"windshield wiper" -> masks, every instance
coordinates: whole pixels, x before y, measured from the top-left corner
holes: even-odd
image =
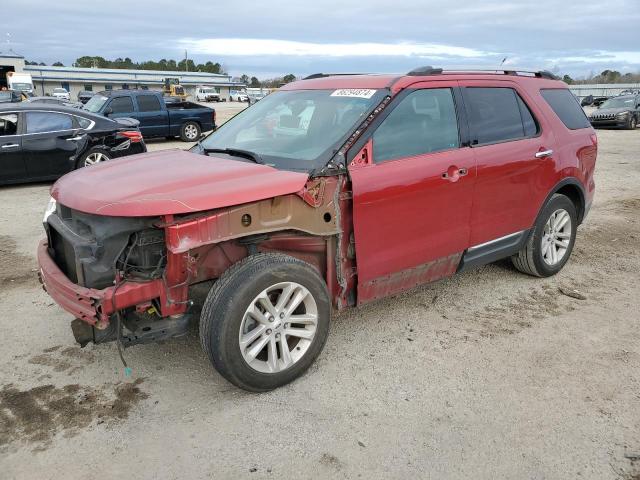
[[[264,164],[263,160],[259,154],[247,150],[231,148],[209,148],[201,147],[204,154],[215,153],[222,153],[227,154],[232,156],[236,156],[246,158],[258,164]]]

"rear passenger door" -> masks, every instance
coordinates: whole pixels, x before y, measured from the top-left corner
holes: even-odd
[[[163,136],[169,135],[169,123],[167,119],[168,114],[166,110],[162,110],[160,100],[157,95],[149,94],[139,95],[136,98],[138,110],[137,118],[140,122],[140,129],[144,137]]]
[[[502,239],[507,236],[515,235],[528,229],[534,224],[539,206],[538,198],[543,190],[546,197],[548,186],[541,183],[541,179],[554,173],[553,150],[555,141],[549,129],[544,127],[544,118],[529,96],[515,82],[503,81],[460,81],[469,124],[471,146],[477,163],[477,175],[471,215],[470,244],[472,248]]]
[[[455,273],[463,251],[468,247],[470,214],[475,176],[475,165],[471,149],[462,145],[463,122],[458,121],[457,111],[461,106],[461,100],[456,90],[457,82],[426,82],[400,94],[372,126],[373,131],[366,144],[356,155],[349,167],[353,193],[353,220],[358,282],[358,304],[413,287]]]
[[[65,113],[46,111],[29,111],[23,113],[26,120],[26,127],[22,142],[22,147],[25,155],[27,173],[30,178],[47,178],[61,175],[70,171],[74,167],[79,147],[82,138],[78,133],[78,128],[73,116]]]

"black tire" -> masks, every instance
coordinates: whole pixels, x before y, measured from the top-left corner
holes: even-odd
[[[246,258],[229,268],[216,282],[211,289],[204,303],[200,320],[200,337],[203,348],[216,370],[231,383],[245,390],[256,392],[268,391],[287,384],[302,375],[310,366],[321,352],[328,336],[331,313],[331,306],[325,282],[312,266],[302,261],[286,255],[277,253],[260,253]],[[263,373],[251,367],[244,359],[239,344],[239,336],[243,318],[246,310],[260,292],[283,281],[295,282],[305,287],[315,300],[317,308],[317,322],[315,334],[305,353],[289,367],[276,373]]]
[[[112,156],[106,149],[99,147],[92,147],[83,154],[77,159],[75,168],[78,169],[87,166],[86,164],[87,160],[90,156],[94,157],[97,155],[104,157],[101,161],[111,160]]]
[[[562,269],[569,259],[574,245],[578,226],[576,206],[568,197],[560,194],[554,194],[543,208],[540,213],[533,229],[524,247],[515,255],[511,257],[514,265],[519,271],[531,275],[541,277],[548,277],[556,274]],[[555,264],[551,265],[544,260],[543,253],[543,241],[545,241],[545,226],[553,214],[560,209],[564,210],[569,214],[571,230],[568,246],[562,258]]]
[[[629,120],[628,124],[626,128],[630,130],[635,130],[637,126],[637,119],[635,116],[631,116]]]
[[[194,142],[198,140],[201,134],[201,129],[199,124],[195,122],[191,121],[186,121],[182,126],[180,130],[180,137],[182,141],[187,142]]]

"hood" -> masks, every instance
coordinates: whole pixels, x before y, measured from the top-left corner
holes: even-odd
[[[52,187],[51,194],[59,203],[75,210],[98,215],[131,217],[189,213],[231,206],[297,192],[303,188],[308,178],[308,174],[277,170],[269,166],[192,153],[179,150],[165,150],[126,157],[79,169],[60,178]]]
[[[628,112],[633,110],[632,108],[626,107],[616,107],[614,108],[600,108],[592,112],[591,116],[604,115],[614,115],[620,113]]]

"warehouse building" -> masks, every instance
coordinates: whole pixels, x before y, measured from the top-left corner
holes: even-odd
[[[244,88],[244,84],[233,81],[231,75],[200,72],[189,72],[117,69],[87,68],[26,65],[23,57],[12,52],[0,54],[0,73],[1,81],[5,81],[6,73],[10,71],[29,73],[32,77],[35,95],[50,95],[54,88],[64,88],[71,93],[72,100],[77,97],[78,92],[85,90],[97,92],[105,90],[128,89],[138,89],[161,90],[166,78],[177,79],[180,84],[184,86],[188,95],[193,95],[197,86],[209,86],[215,88],[222,96],[228,100],[230,91]]]

